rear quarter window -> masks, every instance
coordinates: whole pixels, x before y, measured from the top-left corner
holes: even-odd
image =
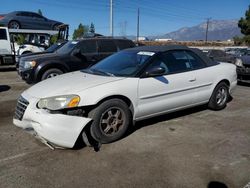
[[[0,29],[0,40],[7,40],[7,34],[5,29]]]
[[[135,47],[135,45],[132,41],[126,40],[116,40],[115,42],[119,50],[121,50],[129,48]]]

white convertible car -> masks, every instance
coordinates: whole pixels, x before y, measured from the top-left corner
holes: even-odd
[[[48,144],[61,147],[72,148],[75,144],[78,138],[81,138],[83,134],[90,136],[100,143],[109,143],[121,138],[133,122],[167,113],[203,104],[208,104],[209,109],[218,110],[225,108],[231,93],[237,82],[236,69],[235,65],[227,63],[214,62],[206,57],[201,51],[183,46],[172,46],[147,46],[128,49],[115,54],[105,59],[88,69],[66,74],[46,80],[33,86],[22,93],[18,101],[13,121],[15,125],[24,129],[32,133]]]

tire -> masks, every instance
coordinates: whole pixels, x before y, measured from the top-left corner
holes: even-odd
[[[54,69],[49,69],[43,73],[42,78],[41,76],[41,80],[43,80],[57,76],[63,74],[63,70],[62,72],[60,69],[52,68]]]
[[[14,21],[10,21],[8,25],[8,28],[15,29],[21,29],[21,26],[19,22],[12,20]]]
[[[229,99],[230,95],[229,94],[229,90],[228,85],[224,82],[220,82],[215,88],[209,101],[208,106],[210,109],[215,110],[221,110],[225,108]]]
[[[130,124],[131,120],[131,113],[126,103],[123,101],[119,99],[112,99],[106,101],[102,103],[97,107],[96,108],[89,112],[89,117],[93,120],[91,125],[90,128],[90,133],[93,138],[100,143],[108,143],[113,142],[121,138],[126,132]]]

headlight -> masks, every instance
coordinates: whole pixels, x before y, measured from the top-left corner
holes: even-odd
[[[24,69],[33,69],[31,68],[35,67],[36,63],[36,61],[24,61]]]
[[[57,110],[61,109],[77,107],[80,101],[80,97],[76,95],[61,95],[63,96],[58,96],[46,98],[40,99],[41,100],[37,103],[37,107],[41,109]]]
[[[237,58],[235,64],[237,66],[242,67],[243,65],[242,60]]]

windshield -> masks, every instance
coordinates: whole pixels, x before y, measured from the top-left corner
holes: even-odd
[[[58,43],[54,44],[45,50],[45,52],[51,53],[55,51],[64,45],[66,43]]]
[[[62,47],[57,50],[57,53],[62,54],[66,54],[71,52],[74,47],[75,47],[78,42],[79,41],[68,41],[67,43],[62,46]]]
[[[100,74],[112,76],[133,77],[137,72],[154,53],[152,52],[148,52],[128,51],[121,51],[101,61],[92,67],[87,71],[93,74]]]

